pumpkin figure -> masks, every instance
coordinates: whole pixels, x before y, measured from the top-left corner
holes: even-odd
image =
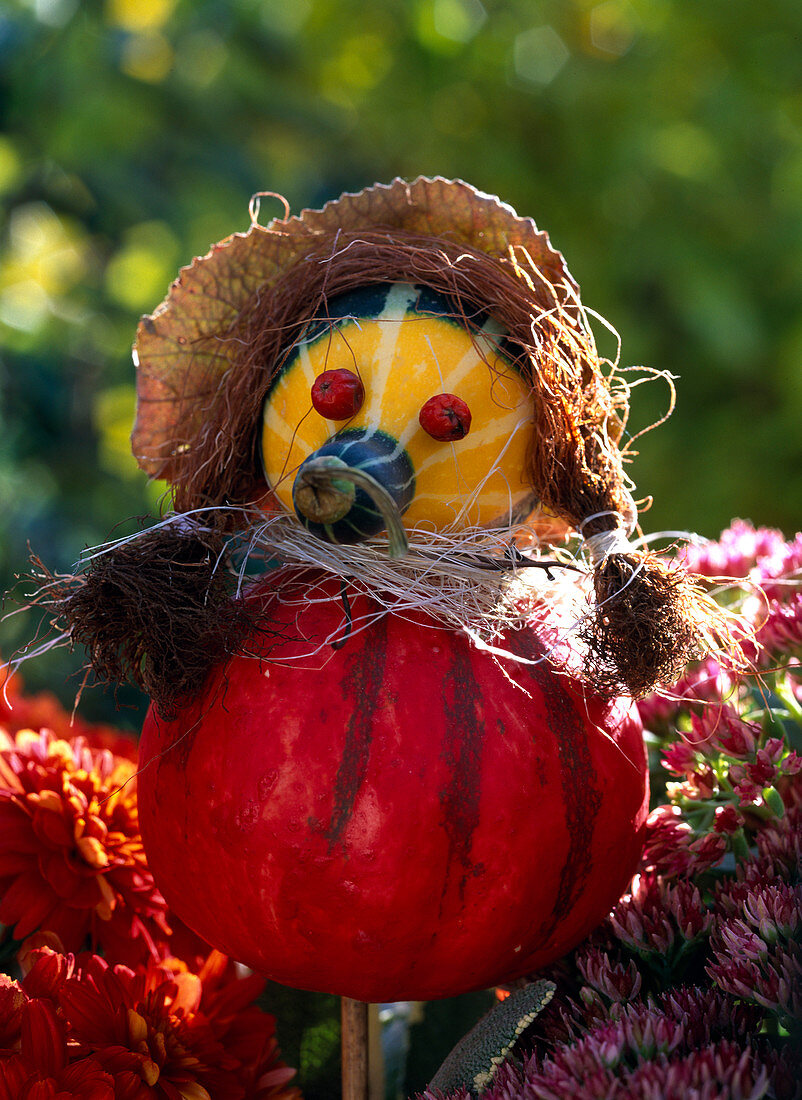
[[[288,985],[374,1001],[439,998],[517,978],[562,955],[606,917],[637,864],[648,801],[648,773],[638,712],[629,700],[605,701],[545,659],[560,661],[559,629],[553,620],[509,632],[498,643],[523,660],[502,662],[424,615],[407,619],[386,612],[367,596],[349,593],[351,621],[372,623],[349,637],[338,581],[308,571],[271,586],[252,594],[275,635],[249,638],[249,651],[267,658],[235,657],[214,671],[202,692],[170,722],[151,708],[140,744],[139,819],[151,869],[172,908],[202,936],[244,963]]]
[[[647,796],[645,756],[632,698],[676,677],[690,655],[726,644],[726,623],[688,576],[628,542],[637,518],[618,445],[626,415],[626,389],[598,356],[575,283],[545,234],[498,201],[459,182],[423,179],[373,188],[295,217],[232,236],[181,273],[162,306],[140,324],[135,352],[139,402],[132,447],[143,469],[171,484],[175,514],[94,556],[79,577],[43,587],[71,642],[85,642],[100,676],[135,679],[154,699],[141,742],[140,821],[156,880],[179,916],[213,944],[283,982],[369,1000],[439,997],[522,975],[567,951],[603,918],[636,867]],[[584,541],[591,567],[558,549],[572,536]]]

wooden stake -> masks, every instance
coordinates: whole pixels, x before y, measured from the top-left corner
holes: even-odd
[[[342,1049],[342,1100],[368,1100],[368,1004],[351,998],[341,997]]]

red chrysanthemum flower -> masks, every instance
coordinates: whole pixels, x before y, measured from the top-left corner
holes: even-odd
[[[65,1022],[58,1014],[54,1003],[32,997],[18,983],[0,975],[0,1095],[0,1100],[114,1100],[114,1082],[94,1057],[72,1057],[67,1038]]]
[[[0,974],[0,1063],[7,1056],[19,1051],[23,1010],[27,999],[25,994],[17,982],[4,974]]]
[[[0,730],[0,919],[19,941],[39,930],[54,932],[67,950],[81,950],[88,941],[122,962],[164,953],[163,942],[167,934],[166,904],[153,883],[139,834],[133,761],[88,746],[82,737],[69,742],[57,738],[51,731],[20,731],[13,737]]]
[[[295,1071],[281,1063],[274,1035],[275,1020],[252,1003],[264,984],[260,977],[236,978],[226,957],[213,951],[199,974],[193,974],[177,959],[158,965],[151,962],[135,971],[121,965],[113,966],[95,955],[82,958],[74,974],[61,980],[56,992],[70,1038],[80,1056],[93,1058],[113,1080],[117,1100],[294,1100],[298,1090],[286,1086]]]

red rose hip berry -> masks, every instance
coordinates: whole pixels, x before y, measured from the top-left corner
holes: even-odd
[[[365,392],[363,384],[358,375],[347,369],[343,368],[325,371],[317,377],[311,389],[311,398],[314,409],[323,417],[333,420],[345,420],[355,415],[363,404]]]
[[[454,394],[442,393],[432,397],[422,406],[419,416],[420,426],[436,441],[458,441],[468,434],[471,424],[472,416],[469,408],[463,400]]]

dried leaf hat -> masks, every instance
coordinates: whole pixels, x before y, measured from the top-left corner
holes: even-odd
[[[627,413],[627,388],[599,357],[577,286],[545,232],[498,200],[459,181],[421,178],[378,185],[262,227],[252,206],[252,227],[221,242],[182,271],[157,311],[141,320],[135,347],[138,405],[131,445],[142,469],[169,483],[175,512],[147,531],[95,555],[77,577],[46,589],[71,640],[88,646],[95,671],[111,680],[133,676],[163,709],[197,686],[211,663],[238,649],[247,626],[249,600],[238,599],[246,563],[313,565],[363,586],[395,610],[419,607],[446,625],[492,630],[517,621],[507,582],[525,565],[537,563],[540,549],[575,535],[583,540],[592,568],[592,597],[581,626],[586,675],[600,691],[639,694],[675,680],[690,657],[727,642],[716,608],[680,569],[629,543],[637,519],[619,445]]]

